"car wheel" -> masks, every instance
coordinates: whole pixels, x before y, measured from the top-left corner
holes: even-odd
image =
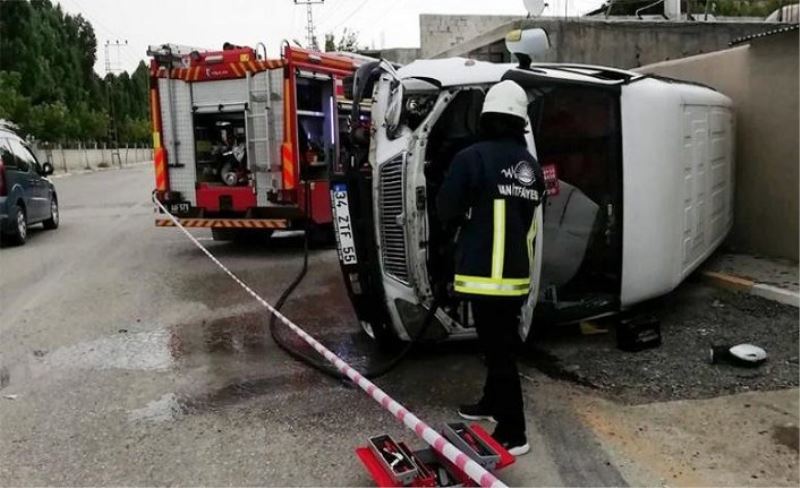
[[[50,218],[43,222],[43,227],[49,230],[56,229],[59,225],[59,214],[58,203],[55,198],[51,198],[50,209]]]
[[[8,242],[13,245],[22,245],[26,243],[28,229],[27,218],[24,208],[18,205],[13,205],[9,214],[9,230],[5,236],[7,241]]]
[[[363,333],[369,338],[369,340],[377,345],[379,349],[385,352],[391,352],[397,350],[402,343],[388,325],[384,324],[377,324],[377,326],[367,321],[359,321]]]

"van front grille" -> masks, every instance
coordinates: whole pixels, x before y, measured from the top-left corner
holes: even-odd
[[[400,154],[380,167],[379,174],[379,206],[381,241],[384,272],[404,283],[408,283],[408,276],[405,229],[398,221],[403,212],[404,207],[403,203],[404,155]]]

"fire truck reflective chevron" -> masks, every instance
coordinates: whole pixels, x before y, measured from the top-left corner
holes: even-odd
[[[284,229],[288,228],[288,221],[281,219],[221,219],[179,218],[178,221],[183,227],[218,228]],[[175,226],[172,220],[165,218],[156,218],[156,226],[161,227],[171,227]]]

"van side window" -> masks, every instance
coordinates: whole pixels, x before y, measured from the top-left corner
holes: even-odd
[[[0,158],[2,158],[3,164],[7,169],[12,169],[16,170],[18,165],[17,159],[13,153],[12,153],[8,144],[8,140],[4,138],[0,138]]]
[[[8,141],[12,151],[16,156],[18,168],[21,171],[26,172],[30,171],[31,167],[35,167],[36,161],[34,157],[30,151],[18,141],[10,138]]]

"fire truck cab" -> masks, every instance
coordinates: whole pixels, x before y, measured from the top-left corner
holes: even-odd
[[[226,44],[222,51],[212,51],[169,44],[149,47],[148,53],[151,57],[150,99],[156,186],[155,195],[184,226],[211,228],[215,239],[231,239],[257,229],[265,231],[303,227],[308,222],[323,228],[331,223],[328,171],[339,151],[340,124],[347,116],[347,105],[340,104],[341,79],[352,74],[360,59],[339,54],[321,53],[284,45],[279,59],[266,59],[266,51]],[[173,222],[157,210],[156,226],[172,226]]]

